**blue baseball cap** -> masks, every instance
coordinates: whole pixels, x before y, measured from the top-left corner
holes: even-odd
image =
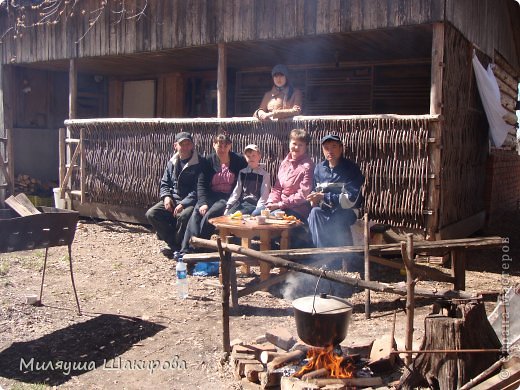
[[[325,143],[327,141],[335,141],[341,143],[343,143],[339,136],[332,134],[327,134],[329,135],[325,135],[321,140],[321,144]]]

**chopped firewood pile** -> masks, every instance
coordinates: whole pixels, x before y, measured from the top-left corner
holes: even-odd
[[[47,181],[42,181],[40,180],[25,174],[19,174],[15,179],[15,192],[20,193],[24,193],[28,195],[48,196],[52,196],[52,189],[58,186],[57,182]]]
[[[231,341],[233,345],[230,362],[234,369],[235,380],[240,380],[244,389],[260,389],[279,388],[283,390],[294,389],[337,389],[379,387],[388,384],[388,378],[392,377],[392,371],[398,368],[400,359],[389,352],[395,343],[387,343],[388,337],[364,345],[352,345],[348,347],[338,345],[324,348],[315,348],[296,340],[286,329],[279,328],[268,331],[263,335],[257,338],[254,343],[247,344],[239,340]],[[386,374],[387,381],[382,379],[381,374]]]

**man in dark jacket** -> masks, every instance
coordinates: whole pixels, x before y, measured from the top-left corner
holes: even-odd
[[[308,218],[308,222],[313,242],[316,247],[327,247],[352,245],[352,235],[349,227],[356,222],[357,217],[354,211],[361,203],[361,187],[364,181],[364,177],[359,168],[355,163],[343,157],[343,143],[337,135],[327,135],[320,140],[325,160],[316,165],[314,173],[314,186],[316,190],[307,197],[313,207]]]
[[[163,254],[170,257],[172,252],[180,249],[188,221],[197,202],[197,185],[199,176],[202,171],[202,159],[194,149],[192,135],[187,132],[181,132],[176,135],[174,146],[175,153],[168,162],[160,184],[160,201],[146,212],[146,216],[151,225],[155,228],[158,238],[166,242],[168,247],[162,249]]]

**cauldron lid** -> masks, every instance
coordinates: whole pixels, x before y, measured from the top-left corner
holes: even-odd
[[[321,314],[337,314],[352,310],[352,306],[344,299],[338,297],[325,294],[321,294],[318,296],[308,296],[296,299],[292,303],[294,308],[303,312]]]

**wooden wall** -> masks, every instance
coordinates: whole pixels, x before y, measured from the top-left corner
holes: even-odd
[[[301,67],[297,70],[291,70],[291,83],[303,92],[303,115],[350,115],[373,114],[424,114],[429,112],[430,78],[431,65],[429,60],[411,60],[398,63],[390,63],[366,64],[355,66],[311,68]],[[237,73],[235,111],[235,116],[250,116],[257,109],[262,98],[272,81],[268,72],[258,72],[246,71]]]
[[[441,230],[452,224],[465,220],[485,210],[485,188],[486,166],[488,151],[488,124],[480,100],[471,61],[472,55],[471,44],[454,28],[448,24],[445,29],[443,96],[444,121],[442,126],[441,201],[439,224]]]
[[[446,20],[450,21],[470,42],[474,44],[485,54],[492,58],[494,57],[494,50],[498,51],[518,71],[520,67],[520,8],[519,4],[511,0],[446,0]]]
[[[394,27],[398,26],[423,24],[442,20],[444,0],[286,0],[282,1],[262,0],[144,0],[107,1],[105,7],[100,10],[100,2],[96,0],[83,0],[79,2],[60,2],[66,8],[56,24],[44,24],[31,28],[10,31],[3,39],[2,63],[22,63],[81,57],[115,55],[214,44],[220,42],[277,39]],[[8,14],[4,10],[0,16],[0,31],[5,32],[11,26],[15,25],[22,12],[26,13],[25,24],[30,25],[39,21],[41,16],[38,9],[31,10],[11,7]],[[139,17],[131,17],[139,13],[146,4],[146,8]],[[123,3],[126,13],[121,13]]]

